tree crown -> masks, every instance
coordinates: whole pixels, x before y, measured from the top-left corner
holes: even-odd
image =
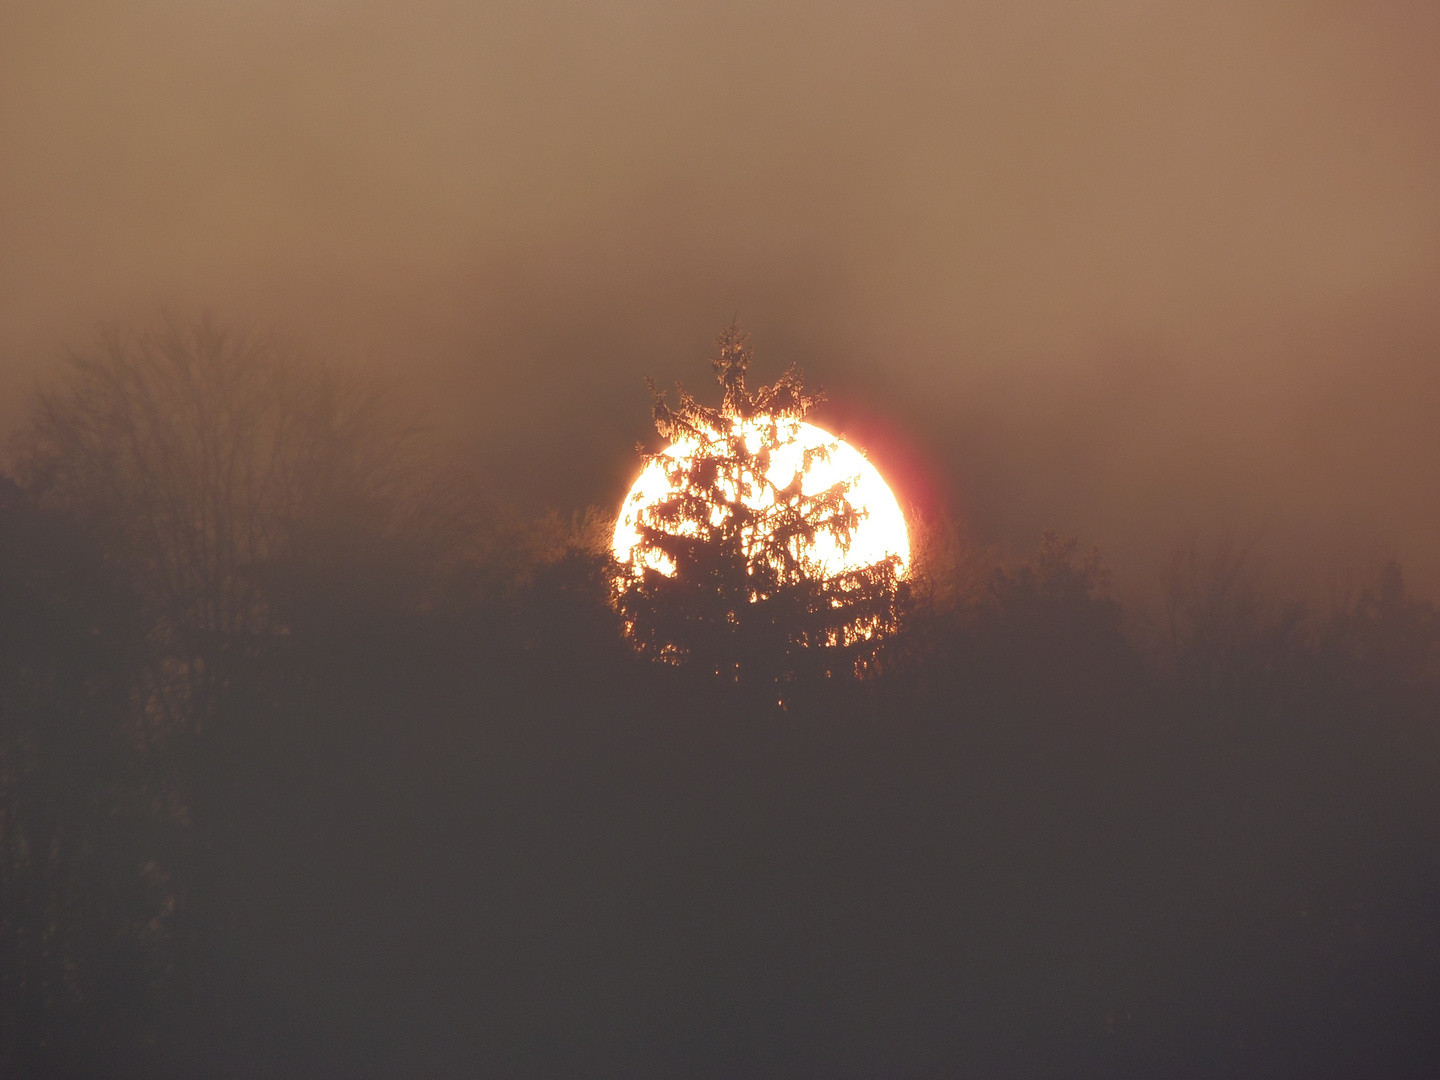
[[[789,681],[807,669],[828,675],[854,670],[869,641],[895,624],[900,560],[893,556],[866,568],[835,570],[825,562],[824,549],[846,551],[863,514],[848,499],[853,482],[845,479],[809,492],[802,481],[817,461],[829,459],[839,441],[802,442],[803,418],[822,396],[804,391],[800,370],[792,364],[774,383],[750,389],[745,377],[753,355],[745,334],[732,324],[719,338],[712,365],[723,395],[719,408],[703,405],[681,388],[674,408],[652,384],[656,430],[672,444],[643,458],[667,489],[649,504],[630,508],[637,538],[618,586],[618,604],[633,642],[643,651],[672,662],[698,662],[728,680]]]

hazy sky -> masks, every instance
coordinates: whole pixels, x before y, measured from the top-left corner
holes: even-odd
[[[147,3],[5,0],[0,9],[0,422],[8,425],[63,347],[86,348],[100,324],[142,325],[163,310],[279,329],[314,350],[405,375],[448,433],[516,499],[566,508],[618,498],[635,468],[634,441],[650,436],[642,374],[705,388],[710,340],[736,314],[752,330],[763,375],[794,358],[832,395],[828,418],[856,434],[917,499],[951,506],[977,541],[1028,546],[1045,525],[1095,541],[1125,573],[1149,574],[1188,533],[1254,532],[1299,587],[1397,553],[1422,587],[1440,592],[1440,14],[1434,2],[1281,2],[707,3],[163,0]]]

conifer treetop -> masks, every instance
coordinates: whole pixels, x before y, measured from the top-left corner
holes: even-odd
[[[632,642],[643,652],[670,662],[698,662],[725,680],[789,681],[803,671],[854,672],[877,639],[896,625],[899,557],[891,556],[874,565],[830,572],[814,554],[816,540],[824,536],[846,551],[863,514],[848,499],[853,482],[845,478],[810,492],[800,482],[817,461],[829,459],[839,441],[804,448],[792,478],[788,465],[778,476],[771,464],[796,441],[802,419],[823,397],[803,390],[800,370],[793,364],[773,383],[750,389],[745,379],[753,354],[745,333],[732,323],[717,339],[718,355],[710,361],[723,395],[719,407],[704,406],[678,386],[678,402],[672,407],[651,382],[656,428],[673,446],[645,456],[646,466],[664,476],[669,492],[629,514],[637,539],[626,572],[617,579],[619,609]]]

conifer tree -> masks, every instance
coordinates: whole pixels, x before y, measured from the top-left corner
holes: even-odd
[[[799,370],[792,365],[774,383],[750,389],[745,377],[753,355],[745,334],[732,324],[718,339],[719,354],[711,361],[723,396],[719,408],[704,406],[680,388],[676,408],[651,383],[656,430],[681,451],[644,454],[647,465],[658,464],[668,480],[669,494],[635,514],[638,542],[618,585],[618,607],[631,640],[642,653],[673,663],[701,666],[726,682],[770,685],[859,674],[878,639],[896,626],[901,592],[897,556],[863,568],[829,572],[813,550],[817,538],[828,535],[842,551],[847,549],[862,514],[848,499],[851,482],[843,480],[807,494],[801,480],[815,462],[828,457],[837,443],[805,449],[794,476],[772,476],[772,456],[796,437],[800,422],[821,397],[804,391]]]

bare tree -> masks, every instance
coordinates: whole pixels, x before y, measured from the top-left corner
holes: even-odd
[[[240,662],[279,630],[264,575],[322,521],[368,513],[372,521],[392,515],[415,481],[414,426],[396,411],[389,396],[283,347],[272,338],[230,333],[207,318],[187,326],[168,324],[155,333],[109,333],[95,355],[71,354],[62,384],[41,394],[18,441],[18,470],[25,485],[49,504],[66,508],[86,523],[116,558],[134,569],[146,596],[160,703],[173,716],[178,701],[190,721],[201,723],[207,702],[228,683]]]
[[[1307,646],[1307,610],[1303,603],[1279,604],[1264,596],[1257,584],[1251,558],[1259,538],[1224,537],[1207,548],[1194,540],[1176,552],[1162,578],[1164,607],[1160,626],[1164,664],[1197,701],[1212,703],[1233,700],[1240,696],[1284,695],[1298,676],[1298,666]]]
[[[95,353],[70,355],[58,386],[39,395],[15,445],[15,467],[28,498],[76,523],[104,564],[120,568],[135,595],[135,654],[122,683],[127,745],[138,752],[146,779],[135,786],[163,820],[167,840],[148,874],[165,878],[175,917],[166,924],[186,983],[199,999],[222,978],[208,949],[226,939],[233,883],[226,853],[246,830],[255,793],[248,780],[267,755],[275,702],[300,664],[285,662],[302,611],[326,630],[342,623],[356,591],[393,587],[396,567],[430,567],[466,525],[444,477],[421,451],[418,429],[389,389],[350,378],[271,339],[229,332],[208,319],[140,334],[111,333]],[[7,750],[0,767],[23,760]]]

